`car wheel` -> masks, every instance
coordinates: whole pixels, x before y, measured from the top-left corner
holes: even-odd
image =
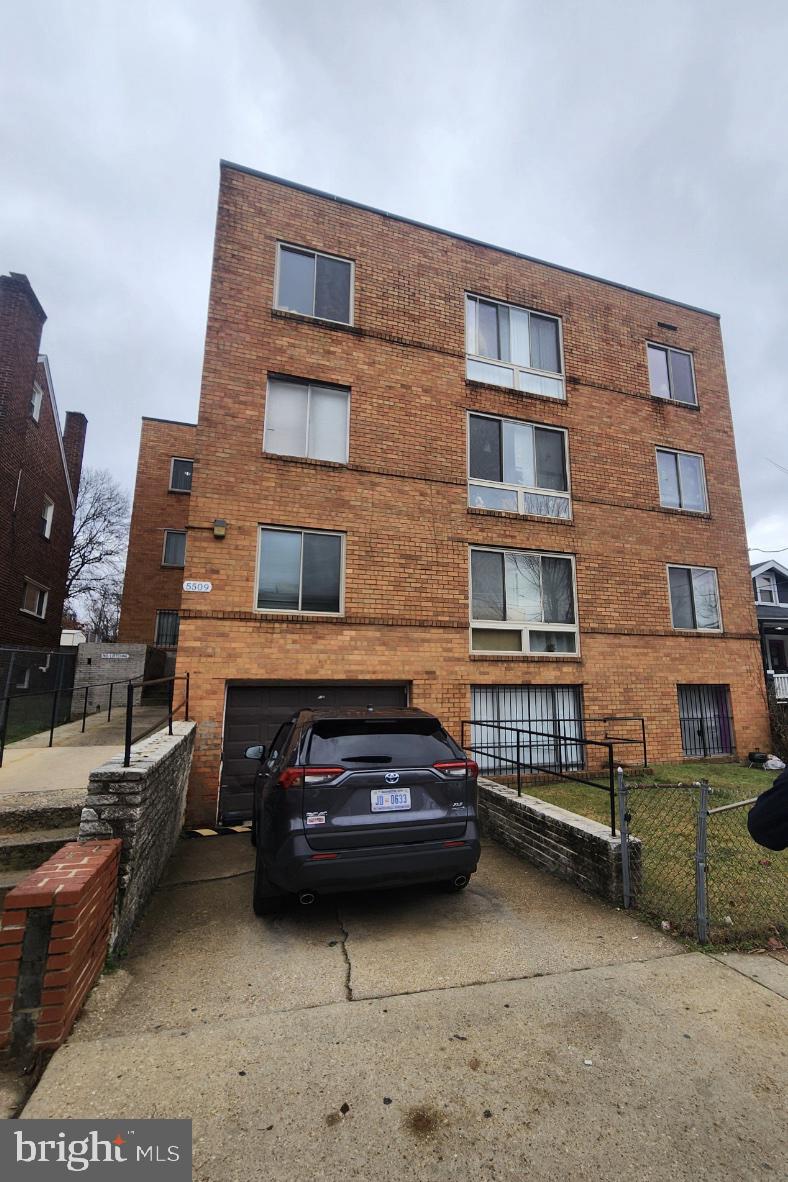
[[[270,881],[263,865],[262,860],[258,854],[255,861],[255,866],[253,892],[253,910],[256,915],[263,916],[274,914],[281,909],[283,897]]]

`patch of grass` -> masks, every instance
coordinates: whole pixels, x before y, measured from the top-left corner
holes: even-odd
[[[658,921],[667,920],[678,933],[694,936],[695,894],[695,852],[699,793],[692,785],[702,777],[710,782],[709,808],[713,809],[757,796],[771,786],[776,774],[733,763],[684,762],[656,765],[648,774],[628,772],[627,782],[644,784],[629,791],[630,832],[642,841],[642,866],[638,895],[640,911]],[[746,828],[747,807],[708,816],[707,885],[711,937],[714,942],[743,945],[788,934],[788,851],[773,853],[753,843]],[[609,798],[606,791],[568,781],[557,781],[523,786],[532,795],[608,826],[609,822]],[[649,787],[656,780],[657,784],[680,785],[685,787]],[[606,777],[598,781],[606,786]]]

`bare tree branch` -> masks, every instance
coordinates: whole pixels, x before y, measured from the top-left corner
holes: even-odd
[[[73,541],[69,562],[66,585],[66,611],[79,617],[85,615],[90,597],[106,595],[106,584],[118,579],[121,573],[128,540],[129,512],[128,498],[108,470],[88,468],[83,472],[76,511]]]

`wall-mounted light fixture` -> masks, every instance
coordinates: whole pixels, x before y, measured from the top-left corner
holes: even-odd
[[[213,536],[218,539],[222,539],[226,536],[227,522],[223,519],[215,519],[213,523]]]

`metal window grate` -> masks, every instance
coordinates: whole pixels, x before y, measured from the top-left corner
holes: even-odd
[[[545,686],[488,685],[472,687],[472,716],[476,723],[501,723],[524,727],[540,734],[522,737],[523,746],[521,753],[523,762],[547,770],[558,768],[579,769],[584,767],[583,746],[572,739],[583,740],[581,687],[577,686]],[[472,745],[483,750],[479,760],[481,770],[492,774],[510,768],[516,756],[514,732],[501,731],[496,734],[489,727],[477,726],[472,729]]]
[[[678,685],[679,713],[683,752],[685,756],[698,757],[732,754],[735,748],[728,685]]]

